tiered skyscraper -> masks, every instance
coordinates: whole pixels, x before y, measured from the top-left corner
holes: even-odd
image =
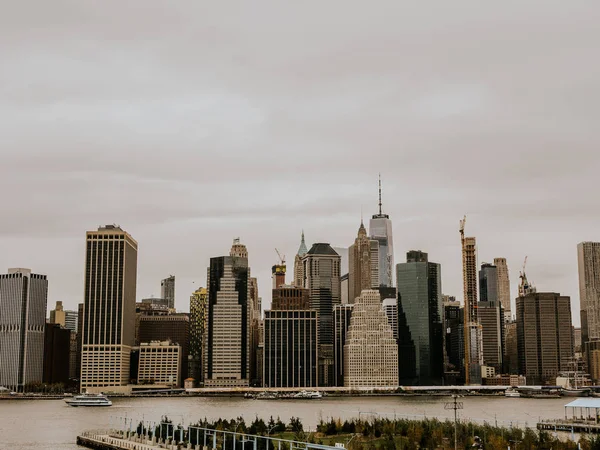
[[[137,253],[138,245],[131,235],[115,225],[107,225],[95,231],[88,231],[86,235],[86,253],[81,372],[81,390],[89,392],[107,390],[103,388],[125,386],[129,381],[131,348],[134,344],[135,336],[136,282],[137,276]]]
[[[497,293],[498,299],[504,311],[504,319],[506,323],[512,321],[511,303],[510,282],[509,273],[506,258],[494,258],[494,265],[497,269]]]
[[[429,262],[427,253],[416,251],[408,251],[407,256],[407,263],[397,264],[398,314],[406,321],[402,330],[398,329],[399,347],[404,350],[409,349],[408,353],[400,351],[401,358],[399,372],[400,382],[404,384],[439,385],[443,384],[444,366],[444,348],[441,273],[440,264]]]
[[[464,335],[465,351],[465,381],[467,385],[481,383],[482,347],[481,327],[478,321],[477,310],[477,263],[476,240],[474,237],[465,237],[464,234],[465,219],[460,222],[460,231],[462,250],[464,301],[464,321],[465,331]]]
[[[206,344],[204,371],[204,384],[208,387],[223,387],[248,386],[250,374],[250,320],[252,316],[252,303],[250,298],[248,254],[245,246],[235,239],[229,256],[211,258],[208,273],[208,321],[204,340]]]
[[[388,215],[382,213],[381,186],[381,179],[379,179],[379,210],[378,214],[373,215],[369,225],[371,239],[378,241],[379,245],[379,265],[378,269],[379,275],[379,286],[393,287],[394,250],[393,245],[392,223]]]
[[[318,314],[319,338],[319,372],[318,377],[320,386],[335,386],[334,353],[334,334],[333,311],[335,306],[340,304],[341,298],[340,263],[340,257],[328,243],[316,243],[311,248],[302,258],[301,277],[303,281],[303,287],[309,290],[311,309],[316,310]]]
[[[364,290],[356,300],[354,305],[344,347],[344,387],[368,387],[387,386],[393,387],[398,385],[398,347],[391,328],[382,307],[379,292],[375,290]]]
[[[348,251],[349,261],[349,292],[348,299],[349,303],[354,303],[354,299],[359,296],[364,289],[376,289],[379,285],[379,245],[378,240],[368,239],[366,230],[362,221],[361,222],[357,237],[353,245],[350,246]]]
[[[0,385],[17,392],[22,392],[25,386],[30,383],[43,381],[44,348],[44,331],[46,315],[48,283],[45,275],[32,274],[30,269],[15,268],[8,270],[8,274],[0,274]]]

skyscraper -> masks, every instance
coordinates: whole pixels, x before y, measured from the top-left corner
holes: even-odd
[[[449,372],[454,372],[460,374],[457,376],[464,380],[464,363],[463,365],[465,345],[464,344],[464,308],[461,307],[459,302],[455,301],[454,297],[448,297],[448,300],[444,302],[445,340],[445,348],[448,367],[445,369]]]
[[[161,298],[165,300],[167,304],[170,309],[175,309],[175,276],[171,274],[168,278],[161,280]]]
[[[131,348],[134,344],[135,336],[135,317],[137,266],[137,253],[138,245],[131,235],[115,225],[107,225],[95,231],[87,231],[86,238],[85,287],[82,337],[81,390],[87,392],[95,392],[104,391],[106,387],[114,388],[127,385],[129,381]]]
[[[398,347],[391,328],[382,307],[379,292],[375,290],[365,290],[356,299],[353,309],[344,347],[344,387],[384,387],[398,387]]]
[[[465,381],[467,385],[481,383],[481,365],[483,364],[482,353],[482,340],[481,336],[482,330],[479,324],[477,314],[477,264],[476,241],[474,237],[464,237],[465,218],[460,223],[460,231],[462,250],[463,278],[464,296],[464,322],[465,330],[464,334],[465,352]]]
[[[440,264],[429,262],[427,253],[416,251],[408,251],[407,256],[407,263],[397,264],[398,315],[402,314],[406,321],[406,329],[402,331],[398,328],[398,335],[402,336],[405,341],[408,335],[414,349],[415,361],[408,361],[403,358],[403,354],[399,351],[401,358],[401,366],[399,370],[400,382],[404,384],[437,385],[442,384],[444,371],[443,364],[444,357],[443,338],[443,315]],[[401,342],[402,347],[406,346],[408,342]]]
[[[43,377],[43,382],[51,384],[60,383],[67,384],[69,380],[70,364],[70,357],[71,331],[63,327],[57,323],[47,323],[45,327],[44,342]]]
[[[44,335],[46,315],[48,283],[45,275],[32,274],[30,269],[15,268],[8,270],[8,274],[0,274],[0,385],[15,391],[22,392],[27,384],[42,381],[43,375]]]
[[[251,343],[250,324],[252,313],[252,303],[250,299],[248,255],[245,246],[235,239],[229,256],[211,258],[208,273],[208,321],[204,339],[206,347],[204,370],[204,384],[208,387],[221,387],[248,386],[250,374],[250,347]]]
[[[497,269],[497,291],[498,299],[504,311],[504,319],[506,323],[512,321],[510,283],[509,272],[506,260],[507,259],[502,257],[500,258],[494,258],[494,265]]]
[[[361,222],[357,237],[353,245],[350,246],[348,251],[349,259],[349,293],[348,302],[353,303],[355,298],[359,296],[364,289],[376,289],[379,285],[378,271],[379,259],[378,255],[379,245],[378,241],[369,239],[366,230],[362,221]]]
[[[392,228],[392,223],[388,215],[382,213],[381,188],[381,177],[379,180],[379,210],[378,214],[373,215],[369,225],[371,239],[378,241],[379,265],[378,269],[380,286],[394,286],[393,279],[394,256]]]
[[[271,310],[265,311],[264,328],[264,339],[263,374],[265,387],[318,387],[318,327],[317,312],[310,309],[310,303],[307,289],[298,287],[282,285],[273,290],[273,300]]]
[[[337,386],[344,386],[344,348],[346,341],[347,332],[350,322],[352,312],[353,304],[341,304],[334,307],[334,348],[335,370],[335,377]]]
[[[517,298],[516,303],[517,331],[517,338],[519,361],[519,372],[527,377],[527,384],[538,384],[555,383],[555,379],[559,372],[572,369],[573,349],[573,338],[571,316],[570,298],[556,293],[547,293],[533,292]]]
[[[301,237],[301,241],[300,246],[297,253],[295,257],[294,266],[294,286],[302,287],[304,282],[302,272],[302,261],[301,263],[302,257],[308,252],[305,242],[304,231],[302,231]]]
[[[478,305],[478,317],[482,332],[482,355],[484,364],[495,368],[496,373],[502,373],[503,369],[504,345],[504,313],[501,305],[498,299],[498,274],[496,266],[484,262],[479,273],[480,301]]]
[[[190,298],[190,338],[189,355],[188,376],[193,377],[197,383],[203,383],[203,355],[205,351],[203,340],[207,324],[207,308],[208,296],[206,288],[199,288],[194,292]]]
[[[311,303],[311,309],[316,310],[318,314],[319,338],[319,386],[335,386],[334,359],[334,333],[333,312],[334,306],[341,303],[340,257],[328,243],[315,243],[311,248],[302,258],[302,266],[301,273],[304,288],[308,289]]]
[[[50,311],[50,316],[49,323],[53,324],[57,324],[74,332],[78,331],[77,330],[78,315],[77,311],[64,310],[63,306],[62,301],[57,301],[56,304],[55,309]]]
[[[582,345],[585,349],[585,344],[589,341],[600,340],[600,242],[582,242],[577,245],[579,280],[580,302],[581,328],[581,337]]]

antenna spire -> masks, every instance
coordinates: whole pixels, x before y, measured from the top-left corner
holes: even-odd
[[[378,203],[379,209],[379,214],[381,217],[382,213],[382,202],[381,197],[382,199],[381,184],[381,175],[379,172],[379,205]]]

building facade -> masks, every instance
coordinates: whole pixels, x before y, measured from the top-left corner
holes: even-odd
[[[535,385],[542,384],[554,384],[556,377],[560,371],[566,371],[572,368],[573,352],[573,340],[570,298],[556,293],[548,293],[534,292],[523,296],[518,297],[516,301],[517,329],[517,340],[519,360],[519,373],[526,376],[528,382]]]
[[[398,349],[396,341],[381,304],[379,292],[375,290],[364,290],[356,300],[353,309],[344,347],[344,387],[398,387]]]
[[[406,329],[402,333],[398,329],[398,334],[403,336],[402,348],[412,343],[414,350],[414,361],[407,362],[402,357],[399,375],[401,384],[439,385],[443,383],[444,370],[443,317],[441,281],[441,269],[439,264],[429,262],[427,253],[416,251],[409,251],[407,255],[407,263],[397,264],[398,314],[402,311],[406,322]]]
[[[364,225],[361,221],[357,237],[353,245],[350,246],[348,252],[349,257],[348,288],[349,291],[348,298],[349,303],[353,303],[355,298],[361,294],[362,290],[376,288],[379,286],[379,277],[378,272],[379,258],[378,253],[379,245],[378,241],[369,239]]]
[[[161,280],[161,298],[164,299],[169,309],[175,309],[175,275],[171,275],[165,279]]]
[[[177,382],[179,386],[183,386],[183,381],[188,377],[187,364],[189,353],[190,333],[190,317],[186,314],[171,314],[167,315],[145,315],[140,317],[139,328],[139,333],[140,345],[155,342],[172,342],[180,347],[179,351],[182,359],[182,366],[179,371],[181,377]],[[184,360],[186,364],[183,364]]]
[[[582,242],[577,245],[579,281],[580,303],[581,333],[581,339],[583,348],[588,341],[600,340],[600,242]]]
[[[71,331],[58,324],[52,323],[47,323],[45,327],[44,340],[43,380],[43,382],[51,384],[60,383],[65,385],[69,382],[70,362]]]
[[[194,292],[190,298],[190,340],[188,362],[188,377],[192,377],[197,384],[203,384],[203,355],[205,351],[203,340],[206,331],[207,321],[207,310],[208,298],[207,289],[203,288],[199,288]]]
[[[266,310],[264,323],[263,386],[272,388],[277,387],[318,387],[318,323],[317,312],[313,310]]]
[[[350,322],[353,306],[353,304],[341,304],[334,307],[334,344],[335,374],[335,379],[338,386],[344,386],[344,348],[346,341],[347,332]]]
[[[43,378],[44,336],[46,317],[48,283],[46,275],[32,274],[30,269],[17,268],[9,269],[7,274],[0,274],[0,385],[17,392],[23,392],[26,386],[31,383],[41,382]]]
[[[127,385],[129,381],[131,349],[135,342],[135,318],[137,267],[137,243],[133,237],[116,225],[108,225],[86,233],[85,289],[84,294],[80,387],[83,392],[101,391]]]
[[[328,243],[315,243],[302,259],[302,268],[301,272],[304,288],[309,290],[309,295],[311,303],[311,309],[318,312],[319,346],[318,354],[319,358],[319,386],[335,386],[334,332],[333,313],[334,307],[340,304],[341,296],[340,263],[340,257]]]
[[[497,269],[497,293],[498,299],[504,311],[505,318],[505,322],[510,322],[512,319],[511,296],[510,289],[510,283],[509,270],[507,264],[506,258],[500,257],[498,258],[494,258],[494,265]]]
[[[139,349],[139,358],[137,380],[137,384],[154,384],[163,385],[171,387],[182,387],[181,380],[182,355],[180,346],[169,341],[151,341],[153,342],[141,343]]]
[[[491,264],[483,263],[479,273],[480,300],[477,311],[479,323],[481,325],[482,343],[482,352],[483,364],[487,367],[492,367],[496,373],[502,373],[504,366],[504,342],[505,338],[504,333],[505,318],[503,309],[499,300],[498,289],[498,274],[497,267]]]
[[[397,299],[393,298],[385,298],[382,303],[383,308],[389,323],[392,329],[393,333],[395,339],[398,339],[398,304]]]
[[[250,271],[245,247],[235,239],[229,256],[211,258],[208,273],[208,300],[207,325],[204,340],[206,347],[204,369],[204,386],[209,387],[225,387],[248,386],[250,382],[250,359],[252,304],[250,297],[249,279]]]
[[[444,303],[445,342],[446,360],[447,366],[445,372],[452,372],[457,374],[457,380],[464,380],[464,311],[459,302],[450,299]]]

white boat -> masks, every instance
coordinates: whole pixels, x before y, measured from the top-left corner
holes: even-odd
[[[306,391],[304,390],[294,395],[294,398],[305,399],[319,399],[323,397],[323,396],[320,392],[316,391]]]
[[[520,398],[521,396],[521,395],[518,391],[511,387],[507,389],[506,388],[505,395],[506,397],[515,398]]]
[[[77,407],[81,406],[86,407],[102,407],[111,406],[112,402],[105,396],[101,394],[94,395],[92,394],[83,394],[64,400],[70,406]]]

